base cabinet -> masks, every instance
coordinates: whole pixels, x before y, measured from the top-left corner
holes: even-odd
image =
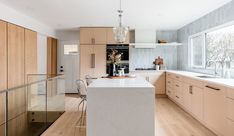
[[[134,71],[136,72],[131,72],[136,75],[144,78],[154,86],[155,86],[155,94],[160,94],[158,95],[165,94],[166,94],[166,76],[164,71],[147,71],[149,72],[145,71]]]
[[[218,134],[223,135],[224,135],[225,125],[225,109],[226,111],[225,105],[226,107],[225,100],[225,89],[219,86],[216,86],[211,84],[207,84],[206,86],[205,84],[204,95],[204,119],[205,123],[213,129],[217,131]]]
[[[226,132],[225,136],[233,136],[234,134],[234,120],[226,119],[227,126],[226,129],[227,127]]]
[[[199,87],[195,86],[192,86],[191,93],[192,91],[191,96],[191,107],[192,105],[191,110],[192,114],[200,120],[203,120],[203,89]]]

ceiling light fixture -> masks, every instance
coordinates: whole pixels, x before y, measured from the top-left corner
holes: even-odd
[[[122,26],[122,21],[123,11],[121,5],[121,3],[122,5],[121,0],[120,1],[120,9],[118,10],[119,22],[119,26],[113,28],[113,31],[115,35],[115,41],[118,43],[124,43],[126,39],[129,29],[130,28]]]

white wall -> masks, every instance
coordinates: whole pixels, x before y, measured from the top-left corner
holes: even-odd
[[[41,74],[46,74],[47,72],[47,36],[39,34],[37,36],[37,57],[38,69],[38,73]]]
[[[17,11],[12,8],[8,7],[5,5],[1,3],[0,4],[0,8],[1,10],[0,15],[0,19],[5,21],[11,23],[27,28],[35,31],[44,35],[53,36],[51,37],[56,37],[56,33],[55,29],[44,24],[32,18],[21,13]]]

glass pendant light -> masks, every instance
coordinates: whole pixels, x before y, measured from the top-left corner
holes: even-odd
[[[122,26],[122,21],[123,11],[121,7],[121,0],[120,1],[120,9],[118,10],[119,22],[119,26],[113,28],[113,30],[115,37],[115,41],[118,43],[124,43],[126,39],[127,33],[128,35],[129,28],[127,27]]]

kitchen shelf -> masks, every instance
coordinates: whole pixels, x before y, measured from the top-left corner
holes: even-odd
[[[182,45],[182,43],[178,43],[174,42],[176,43],[157,43],[154,45],[159,46],[178,46]]]

